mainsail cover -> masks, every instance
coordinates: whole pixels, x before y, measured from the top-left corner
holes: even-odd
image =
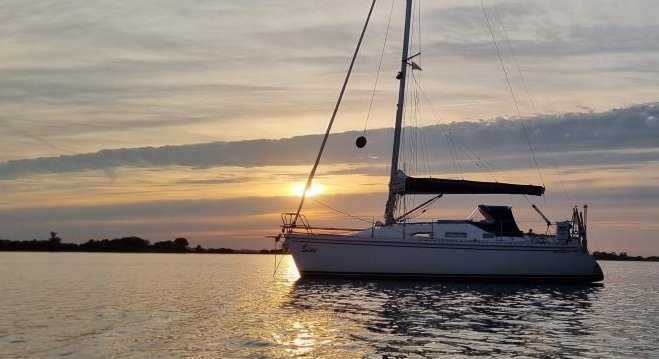
[[[495,182],[488,182],[464,180],[445,179],[435,178],[416,178],[405,175],[402,171],[399,171],[392,185],[393,192],[397,194],[511,194],[541,196],[544,192],[545,188],[541,186],[515,184]]]

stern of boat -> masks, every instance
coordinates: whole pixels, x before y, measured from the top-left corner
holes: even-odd
[[[573,207],[571,220],[556,223],[556,238],[559,240],[572,240],[578,242],[584,256],[588,257],[587,261],[588,265],[586,276],[591,279],[590,282],[601,282],[604,278],[603,271],[595,258],[591,254],[588,249],[587,228],[587,212],[588,206],[584,205],[581,210],[578,206]]]

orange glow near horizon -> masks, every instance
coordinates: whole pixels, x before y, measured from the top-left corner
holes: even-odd
[[[324,190],[324,186],[313,182],[312,183],[310,187],[306,192],[306,196],[308,197],[312,197],[323,192]],[[306,183],[306,182],[295,183],[291,188],[291,191],[294,195],[299,197],[302,196]]]

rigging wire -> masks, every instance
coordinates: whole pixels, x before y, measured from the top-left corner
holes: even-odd
[[[418,138],[417,151],[421,151],[422,160],[420,161],[421,165],[419,167],[417,164],[419,174],[429,176],[430,174],[429,163],[430,165],[430,157],[427,150],[425,131],[418,130],[419,134]],[[419,130],[424,126],[423,121],[423,116],[416,115],[421,109],[420,105],[421,100],[421,96],[418,95],[421,93],[421,88],[420,81],[417,77],[414,71],[411,72],[415,85],[415,89],[414,93],[415,97],[415,124]]]
[[[462,152],[466,159],[473,161],[477,168],[492,175],[496,179],[496,172],[503,172],[504,170],[492,162],[484,160],[481,156],[471,149],[463,142],[453,135],[450,124],[445,124],[441,123],[441,118],[433,105],[412,71],[412,79],[417,82],[415,84],[421,94],[421,98],[425,100],[429,109],[444,132],[445,137],[446,138],[454,168],[458,173],[462,172],[458,157],[458,149]]]
[[[487,23],[495,48],[503,72],[512,98],[517,112],[517,114],[524,132],[525,138],[531,152],[534,164],[535,164],[538,174],[543,185],[544,188],[545,186],[544,180],[529,136],[527,127],[524,123],[524,119],[522,118],[520,109],[505,66],[496,39],[495,35],[490,22],[484,2],[484,0],[481,0],[481,6],[486,19]]]
[[[408,61],[407,66],[411,66],[410,74],[407,78],[406,89],[409,94],[406,98],[407,103],[404,107],[404,123],[401,136],[401,148],[403,149],[404,167],[404,172],[411,174],[421,174],[428,171],[427,164],[429,160],[423,161],[419,161],[419,148],[424,153],[420,154],[427,159],[428,157],[423,144],[423,133],[418,129],[421,127],[419,123],[419,104],[420,100],[419,91],[419,82],[414,71],[421,68],[413,65]],[[411,51],[417,55],[411,56],[408,60],[421,54],[421,5],[419,1],[413,3],[414,9],[412,12],[417,14],[412,19],[410,38],[412,39],[416,36],[418,38],[417,51]],[[408,204],[414,206],[416,203],[416,195],[403,197],[402,204],[402,212],[406,212]],[[406,123],[410,126],[407,129],[405,125]]]
[[[495,0],[492,1],[494,6],[495,12],[501,26],[502,31],[508,45],[508,48],[511,54],[519,77],[521,81],[527,97],[532,107],[533,112],[537,117],[538,113],[537,108],[534,100],[529,91],[526,80],[522,72],[510,39],[507,32],[504,22],[503,17],[500,12]],[[565,196],[569,203],[573,203],[563,181],[562,176],[560,176],[560,170],[558,165],[551,145],[547,139],[542,122],[538,120],[537,122],[544,141],[550,154],[552,163],[558,175],[559,183]]]
[[[494,0],[492,2],[494,6],[496,16],[499,21],[504,37],[507,42],[508,48],[513,58],[514,63],[519,77],[520,77],[523,87],[528,98],[532,106],[534,113],[537,113],[535,102],[531,96],[525,78],[522,73],[516,54],[513,48],[509,37],[502,17],[497,6]]]
[[[452,160],[453,167],[456,174],[462,174],[462,171],[457,160],[457,155],[456,150],[451,131],[449,126],[441,126],[444,132],[444,136],[448,146],[450,155]]]
[[[317,199],[313,198],[312,199],[313,201],[325,207],[338,213],[342,214],[351,218],[359,220],[367,223],[372,224],[372,221],[352,215],[344,211],[340,210],[325,203]]]
[[[376,2],[376,0],[373,0],[371,5],[365,22],[351,60],[350,65],[336,103],[335,107],[328,125],[316,159],[305,185],[295,216],[291,225],[295,225],[304,204],[306,197],[306,193],[309,189],[319,164],[333,124],[337,114],[354,65],[358,53],[368,25]]]
[[[277,243],[281,237],[279,236],[277,236],[275,241],[274,248],[274,259],[275,261],[273,271],[273,278],[274,278],[284,258],[284,257],[283,253],[282,255],[278,262],[277,259],[277,251],[276,253],[277,247]],[[283,246],[282,244],[282,248],[283,250]]]
[[[421,0],[419,0],[415,3],[418,4],[417,9],[418,15],[418,20],[417,24],[418,29],[417,33],[418,37],[418,53],[422,53],[422,44],[421,33],[422,35],[421,28]]]
[[[411,174],[416,174],[421,173],[418,158],[418,150],[420,146],[419,133],[419,108],[418,104],[420,99],[418,81],[414,72],[415,68],[408,61],[407,66],[411,66],[410,76],[406,78],[406,89],[409,94],[406,98],[407,103],[404,107],[403,125],[401,131],[401,144],[400,146],[403,150],[403,156],[404,160],[403,164],[404,172]],[[417,54],[410,57],[415,57],[421,54],[421,5],[419,0],[413,3],[414,8],[411,12],[417,14],[411,18],[412,23],[410,27],[410,40],[416,36],[418,38],[417,51],[410,51]],[[413,206],[416,202],[416,195],[410,196],[402,197],[402,212],[406,213],[408,204]],[[411,126],[404,126],[410,122],[412,122]],[[416,86],[409,86],[412,84]]]
[[[372,92],[369,106],[364,126],[363,134],[367,133],[366,132],[367,126],[370,116],[374,102],[375,95],[380,74],[387,42],[393,12],[394,6],[394,0],[392,0],[390,12],[384,39],[382,47],[381,54],[377,70]]]
[[[445,129],[445,133],[447,133],[450,138],[451,142],[456,148],[460,148],[466,157],[471,159],[479,169],[486,171],[494,176],[496,171],[502,172],[503,170],[495,164],[485,160],[479,155],[456,137],[452,135],[451,129],[450,125],[440,123],[440,126]],[[432,103],[427,95],[420,86],[419,89],[423,97],[426,101],[430,110],[438,123],[442,119],[432,105]],[[457,151],[454,156],[457,158]]]

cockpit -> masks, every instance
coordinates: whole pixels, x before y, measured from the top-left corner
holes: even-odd
[[[523,232],[518,227],[516,223],[512,212],[512,208],[507,206],[479,205],[468,218],[473,224],[486,231],[493,233],[498,237],[502,236],[509,237],[523,237]]]

